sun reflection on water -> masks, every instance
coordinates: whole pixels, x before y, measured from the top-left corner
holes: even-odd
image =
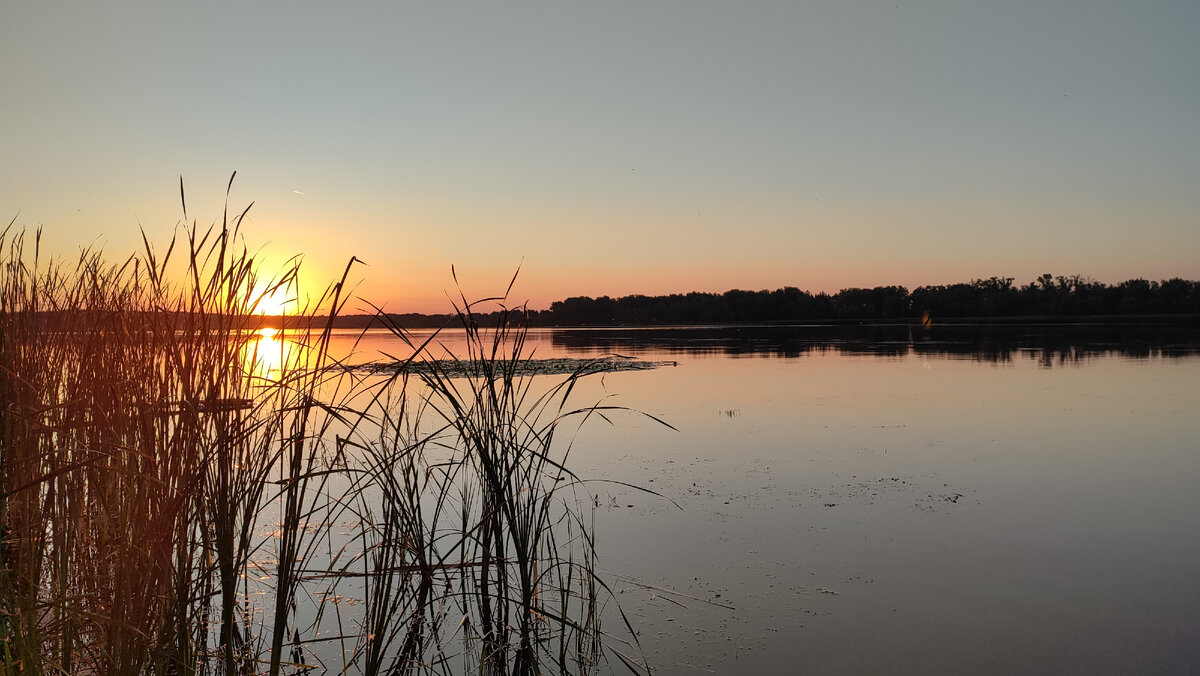
[[[276,328],[260,328],[252,334],[242,348],[243,362],[252,376],[275,381],[282,379],[285,369],[295,368],[298,355],[296,341],[285,338]]]

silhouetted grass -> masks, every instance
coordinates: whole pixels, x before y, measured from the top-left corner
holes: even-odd
[[[493,329],[482,330],[466,299],[456,310],[467,336],[466,355],[434,354],[434,339],[417,345],[395,324],[390,327],[411,349],[401,360],[423,365],[382,376],[356,373],[337,364],[328,351],[334,322],[346,301],[345,275],[311,307],[297,311],[308,328],[285,332],[274,345],[290,344],[277,368],[266,368],[256,352],[272,345],[256,336],[258,304],[276,289],[295,289],[299,269],[294,261],[280,275],[265,279],[237,234],[245,211],[207,230],[185,226],[160,258],[147,241],[144,252],[112,265],[97,251],[85,251],[72,263],[41,260],[39,242],[9,228],[0,234],[0,523],[0,638],[6,668],[27,673],[176,674],[315,673],[588,673],[614,657],[634,670],[636,660],[606,649],[600,621],[606,591],[596,572],[589,494],[568,466],[571,438],[583,421],[619,409],[601,404],[575,407],[570,398],[579,380],[598,370],[587,363],[539,392],[523,339],[506,309]],[[362,601],[351,610],[329,601],[344,593]]]
[[[389,524],[399,515],[424,511],[425,533],[404,533],[404,541],[424,543],[408,550],[412,562],[393,560],[375,569],[420,571],[415,597],[429,598],[439,586],[456,602],[463,636],[481,657],[480,670],[487,674],[534,673],[550,666],[564,673],[585,673],[602,661],[599,600],[603,586],[595,572],[596,554],[585,500],[580,500],[581,480],[567,467],[571,436],[588,418],[623,408],[601,405],[571,406],[571,394],[581,378],[596,372],[596,364],[584,363],[544,391],[535,390],[531,355],[525,351],[525,323],[511,316],[524,310],[501,310],[494,327],[482,330],[465,298],[456,313],[466,335],[465,354],[438,354],[432,339],[418,345],[397,325],[388,327],[412,348],[412,360],[422,368],[397,369],[401,384],[410,372],[422,382],[418,405],[424,418],[433,418],[432,431],[422,434],[390,424],[394,432],[370,465],[383,491],[384,523]],[[426,626],[436,626],[442,617],[409,620],[409,634]],[[436,500],[423,504],[421,484],[434,484]],[[398,449],[420,460],[395,464]],[[374,579],[388,596],[394,578]],[[423,475],[412,470],[422,465],[427,468]]]

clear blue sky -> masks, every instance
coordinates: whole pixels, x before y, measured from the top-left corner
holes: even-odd
[[[180,219],[178,179],[187,182],[189,214],[203,226],[219,218],[225,182],[237,170],[231,205],[255,203],[244,231],[252,247],[265,243],[270,261],[303,252],[311,286],[335,276],[352,254],[365,260],[359,293],[394,310],[441,311],[453,263],[470,296],[496,293],[524,260],[517,296],[539,308],[562,296],[798,287],[815,291],[896,283],[911,287],[998,275],[1026,282],[1044,272],[1087,275],[1106,282],[1200,274],[1200,2],[884,2],[70,3],[11,1],[0,6],[0,215],[30,228],[45,226],[47,247],[64,256],[91,242],[123,256],[140,246],[139,224],[161,243]]]

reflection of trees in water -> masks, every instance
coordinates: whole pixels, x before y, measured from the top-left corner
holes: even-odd
[[[1101,356],[1117,356],[1130,359],[1177,358],[1200,354],[1200,325],[1085,325],[943,325],[927,329],[902,325],[752,326],[668,327],[622,329],[574,329],[554,331],[552,341],[556,346],[579,349],[586,348],[618,353],[650,349],[690,355],[716,354],[788,358],[827,353],[900,358],[910,355],[946,358],[959,358],[992,363],[1009,363],[1020,357],[1033,359],[1045,368],[1082,363]]]

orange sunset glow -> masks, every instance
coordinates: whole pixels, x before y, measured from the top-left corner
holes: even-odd
[[[279,316],[294,313],[299,310],[295,291],[282,287],[259,291],[254,294],[256,304],[255,311],[258,315]]]
[[[22,104],[0,112],[14,136],[0,170],[0,201],[21,225],[44,225],[43,251],[65,256],[82,240],[125,251],[141,247],[139,227],[160,244],[182,219],[178,180],[186,183],[188,222],[213,223],[225,211],[227,178],[238,172],[227,201],[232,214],[253,203],[240,228],[249,245],[280,261],[302,254],[306,295],[337,281],[351,256],[366,262],[351,272],[354,294],[396,312],[442,312],[457,292],[448,270],[454,265],[470,296],[493,296],[522,268],[513,299],[540,309],[563,297],[797,288],[815,293],[881,285],[921,286],[1008,275],[1024,283],[1044,273],[1084,275],[1110,284],[1127,279],[1197,278],[1199,147],[1193,124],[1200,102],[1190,67],[1197,47],[1179,32],[1198,18],[1188,3],[1146,11],[1112,2],[1084,15],[1054,1],[1035,14],[1003,4],[972,10],[929,2],[883,7],[830,3],[760,3],[754,11],[668,2],[652,8],[580,7],[510,12],[477,4],[468,17],[442,8],[344,9],[311,5],[312,13],[281,16],[264,8],[229,5],[226,11],[160,7],[141,16],[142,23],[187,27],[168,41],[99,5],[60,14],[27,6],[14,8],[3,23],[5,80]],[[300,39],[309,23],[337,28],[316,52]],[[208,50],[208,35],[223,31],[249,51]],[[147,90],[189,106],[134,105]]]
[[[0,674],[541,676],[1200,674],[1200,0],[677,0],[385,2],[8,1],[0,6]]]

